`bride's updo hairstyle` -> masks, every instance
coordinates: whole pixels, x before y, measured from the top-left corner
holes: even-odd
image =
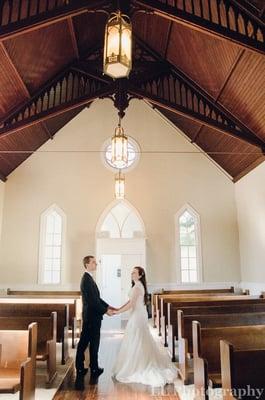
[[[133,268],[138,270],[139,278],[140,276],[139,281],[143,284],[145,292],[144,297],[144,301],[146,305],[148,302],[148,293],[147,289],[146,276],[144,268],[143,268],[139,266],[136,266]],[[132,288],[135,284],[134,281],[132,281]]]

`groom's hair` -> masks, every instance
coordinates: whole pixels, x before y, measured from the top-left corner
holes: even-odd
[[[83,264],[86,269],[86,264],[89,264],[92,258],[93,260],[94,256],[90,255],[89,256],[85,256],[83,259]]]

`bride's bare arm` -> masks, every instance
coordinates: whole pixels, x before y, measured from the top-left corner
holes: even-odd
[[[115,314],[119,314],[127,311],[131,308],[133,308],[138,298],[141,294],[141,290],[137,287],[135,288],[134,289],[133,294],[131,299],[116,311],[115,310]]]

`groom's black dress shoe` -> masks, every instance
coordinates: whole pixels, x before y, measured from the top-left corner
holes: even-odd
[[[88,368],[83,368],[81,369],[77,369],[76,372],[77,376],[81,376],[79,377],[84,376],[87,374],[88,370]]]
[[[91,370],[90,382],[89,383],[93,385],[97,384],[98,382],[98,378],[104,371],[104,369],[103,368],[99,368],[95,370]]]

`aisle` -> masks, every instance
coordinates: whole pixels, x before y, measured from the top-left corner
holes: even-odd
[[[74,373],[66,380],[60,390],[54,398],[54,400],[136,400],[160,400],[164,399],[171,400],[175,400],[179,399],[176,391],[173,385],[167,385],[163,388],[152,388],[152,387],[139,384],[123,384],[113,380],[111,377],[111,372],[122,337],[122,331],[103,331],[101,337],[101,345],[99,357],[100,364],[104,369],[104,374],[99,378],[98,385],[94,386],[89,386],[89,376],[85,376],[85,390],[80,392],[76,391],[74,388]]]

